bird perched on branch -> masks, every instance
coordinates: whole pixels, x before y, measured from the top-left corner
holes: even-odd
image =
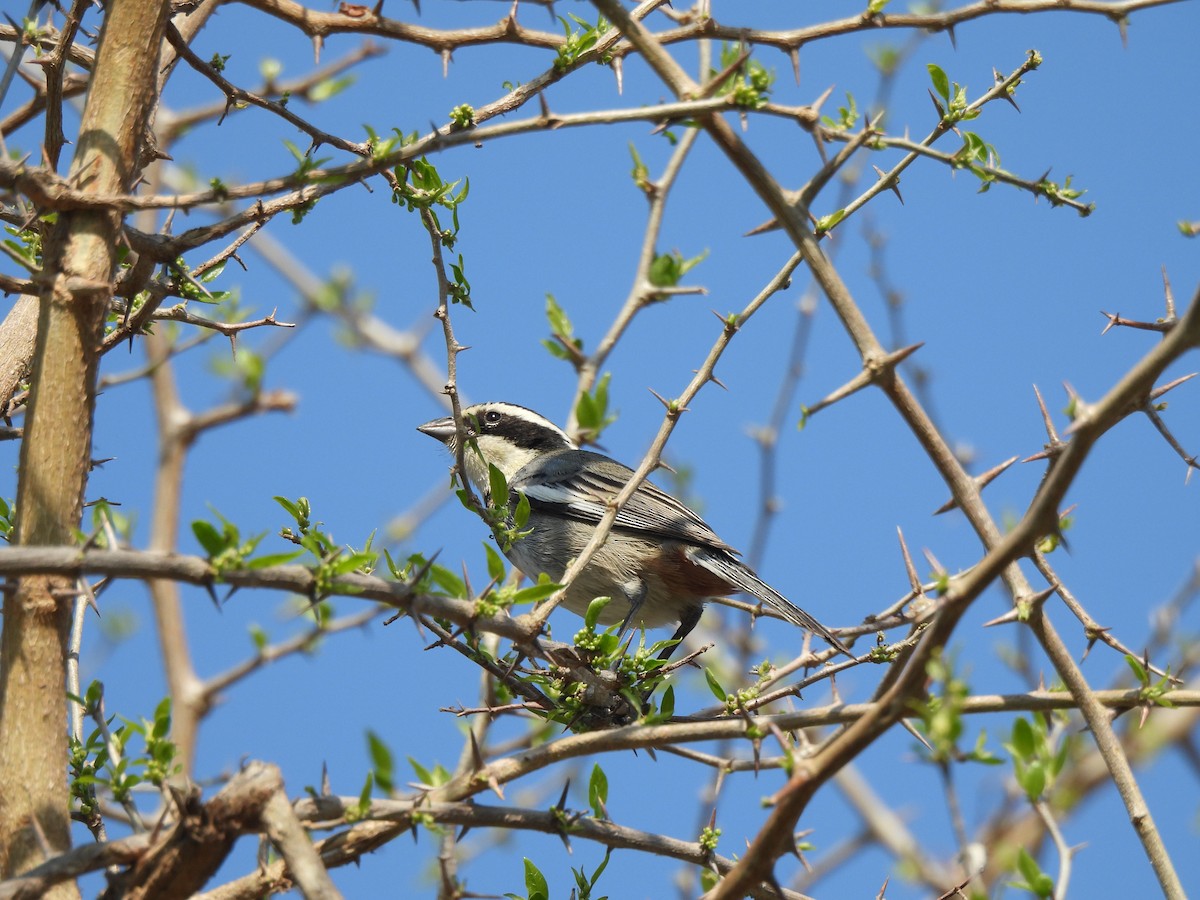
[[[618,512],[610,535],[564,594],[563,605],[582,616],[596,597],[612,598],[599,617],[600,624],[651,628],[678,622],[673,639],[680,641],[697,625],[707,599],[739,592],[755,597],[785,620],[815,633],[843,653],[853,653],[826,628],[763,581],[695,512],[656,486],[644,480]],[[528,534],[513,541],[505,552],[511,563],[533,580],[543,573],[556,582],[588,543],[609,505],[634,474],[633,470],[601,454],[580,449],[565,432],[543,416],[513,403],[487,402],[463,410],[466,445],[462,456],[467,478],[489,503],[503,506],[504,498],[490,498],[489,463],[505,475],[513,505],[522,493],[529,501]],[[460,437],[451,416],[419,425],[418,430],[442,442],[455,455]]]

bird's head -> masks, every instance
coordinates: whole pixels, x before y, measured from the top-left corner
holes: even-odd
[[[462,411],[464,434],[459,435],[452,417],[440,418],[418,426],[418,430],[442,442],[452,454],[456,454],[460,437],[467,441],[463,455],[467,476],[477,489],[486,492],[489,486],[488,463],[495,465],[509,481],[524,466],[542,454],[558,450],[578,448],[565,432],[549,420],[530,409],[506,402],[488,402],[470,406]]]

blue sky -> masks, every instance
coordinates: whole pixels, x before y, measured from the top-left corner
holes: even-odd
[[[926,64],[936,63],[975,97],[1035,47],[1046,61],[1017,92],[1020,112],[999,102],[971,125],[1022,178],[1071,176],[1098,208],[1088,219],[1000,185],[981,195],[973,177],[922,161],[903,175],[903,206],[889,194],[868,205],[871,224],[886,237],[887,280],[903,293],[906,340],[926,342],[916,359],[929,372],[931,406],[948,437],[974,454],[974,472],[1041,449],[1045,436],[1031,386],[1038,384],[1061,430],[1067,380],[1086,398],[1098,398],[1157,338],[1120,329],[1101,337],[1101,309],[1144,320],[1162,315],[1162,267],[1185,305],[1200,280],[1197,244],[1180,236],[1175,222],[1200,219],[1194,152],[1200,116],[1186,68],[1200,21],[1193,3],[1136,13],[1124,48],[1115,27],[1100,17],[1061,13],[983,19],[922,41],[894,84],[887,130],[922,137],[934,123]],[[564,421],[575,386],[571,369],[542,350],[547,292],[567,310],[587,348],[594,347],[628,292],[645,221],[645,200],[630,180],[630,142],[657,178],[672,148],[644,123],[524,136],[446,152],[432,160],[446,179],[471,178],[460,237],[476,311],[454,308],[461,388],[470,399],[511,399]],[[298,411],[240,423],[204,437],[190,456],[183,521],[220,513],[250,534],[287,524],[272,495],[305,496],[337,540],[358,545],[445,483],[448,458],[414,427],[440,413],[438,401],[394,361],[347,348],[331,320],[316,318],[281,344],[268,363],[266,385],[296,392]],[[800,433],[798,412],[856,374],[860,359],[823,301],[780,443],[779,511],[760,574],[830,626],[854,624],[907,591],[895,528],[954,572],[978,560],[980,546],[960,515],[930,516],[948,492],[884,397],[868,391],[821,413]],[[249,757],[279,761],[293,795],[328,768],[335,792],[357,794],[368,766],[364,730],[374,729],[399,756],[454,767],[462,724],[437,708],[475,700],[477,671],[399,622],[329,639],[318,654],[276,664],[233,691],[203,727],[197,775],[211,779]],[[742,236],[767,214],[721,156],[702,137],[671,199],[659,249],[709,257],[684,280],[708,291],[645,310],[610,361],[616,423],[603,437],[607,453],[636,465],[663,413],[649,388],[669,397],[682,389],[720,331],[712,312],[740,310],[791,254],[784,235]],[[1078,504],[1068,552],[1053,555],[1059,574],[1095,617],[1135,649],[1144,645],[1151,611],[1187,581],[1197,561],[1197,485],[1184,485],[1185,466],[1143,417],[1129,418],[1099,444],[1067,500]],[[739,333],[717,370],[728,391],[710,385],[691,406],[667,449],[671,463],[689,468],[705,517],[730,544],[747,546],[757,513],[758,453],[747,432],[768,419],[807,282],[802,270],[791,289],[777,296]],[[444,367],[428,243],[415,218],[391,203],[382,182],[323,200],[299,228],[280,218],[266,231],[320,280],[343,272],[392,328],[427,330],[422,350]],[[551,65],[550,53],[509,46],[457,51],[445,79],[438,56],[422,48],[395,46],[356,70],[357,82],[333,103],[297,109],[321,127],[356,141],[375,131],[426,129],[460,102],[481,106]],[[117,500],[136,521],[134,544],[145,546],[155,455],[152,406],[143,383],[109,389],[98,399],[95,456],[116,458],[93,474],[88,496]],[[707,819],[707,772],[664,754],[606,758],[617,822],[692,840]],[[147,716],[165,691],[144,589],[129,582],[104,595],[105,617],[135,620],[133,637],[112,645],[95,629],[85,643],[84,676],[104,678],[111,710]],[[305,145],[291,127],[253,109],[191,134],[171,150],[178,166],[233,184],[291,170],[284,139]],[[1074,894],[1149,893],[1155,885],[1121,806],[1110,792],[1094,797],[1065,826],[1068,841],[1088,844],[1075,861]],[[860,770],[938,858],[955,849],[936,769],[913,763],[913,740],[898,729],[862,756]],[[210,676],[252,653],[251,622],[280,638],[297,628],[283,597],[240,592],[218,613],[202,592],[191,593],[187,616],[199,673]],[[798,87],[785,56],[760,48],[755,56],[777,72],[774,99],[800,105],[833,86],[832,108],[849,92],[865,107],[877,84],[863,48],[906,37],[879,31],[805,46]],[[250,86],[263,56],[281,59],[286,79],[308,71],[310,43],[250,9],[223,6],[195,44],[201,58],[229,53],[227,77]],[[464,866],[469,889],[493,894],[520,889],[520,855],[535,857],[559,897],[569,892],[571,866],[595,867],[603,852],[579,840],[568,857],[557,839],[524,836]],[[1138,775],[1186,884],[1200,884],[1195,852],[1195,774],[1170,753]],[[335,876],[348,895],[429,894],[433,842],[401,840]],[[1022,690],[1022,684],[996,657],[1017,631],[979,627],[1007,607],[995,590],[978,601],[951,645],[977,694]],[[666,90],[640,63],[628,63],[620,96],[608,69],[581,72],[546,93],[554,112],[630,107],[664,100]],[[484,527],[448,502],[393,550],[432,553],[482,582]],[[818,159],[808,135],[780,120],[752,117],[745,138],[788,188],[803,184]],[[291,322],[298,316],[298,293],[255,253],[253,242],[216,286],[236,289],[245,305]],[[758,800],[778,788],[782,775],[732,778],[718,802],[722,854],[737,854],[764,818]],[[837,267],[878,334],[889,336],[885,303],[872,279],[860,215],[835,237]],[[666,896],[680,867],[662,859],[617,853],[600,885],[613,897]],[[871,852],[815,890],[819,896],[872,896],[890,872],[890,898],[926,895],[897,877],[882,852]],[[714,4],[718,19],[781,28],[860,11],[860,5]],[[177,363],[184,401],[196,411],[227,398],[230,386],[210,373],[229,348],[218,338]],[[856,833],[860,825],[831,786],[801,819],[820,855]],[[998,520],[1018,516],[1033,494],[1045,464],[1017,465],[983,494]],[[1009,767],[958,772],[968,829],[990,810]],[[489,23],[505,13],[507,4],[424,2],[419,23],[433,27]],[[1166,417],[1189,452],[1200,450],[1193,386],[1172,394]],[[545,809],[556,800],[566,773],[509,787],[506,801]],[[165,98],[174,110],[219,99],[210,85],[181,68]],[[797,636],[783,624],[758,623],[759,657],[788,658]],[[1082,668],[1097,687],[1126,670],[1118,654],[1096,647]],[[867,699],[881,672],[865,669],[838,680],[843,699]],[[15,494],[16,443],[0,444],[0,495]],[[1011,719],[971,720],[965,747],[983,726],[997,754]],[[1078,659],[1086,642],[1060,604],[1051,616]],[[106,357],[106,375],[143,364],[139,346]],[[684,676],[685,709],[708,705],[702,678]],[[573,806],[582,809],[589,761],[572,775]],[[558,31],[541,8],[521,9],[524,24]],[[323,63],[351,49],[352,37],[328,39]],[[242,345],[270,349],[281,336],[256,331]],[[579,621],[562,611],[551,620],[560,639]],[[832,187],[813,208],[818,216],[835,210]],[[254,865],[245,851],[225,871],[237,875]],[[585,3],[558,7],[595,19]],[[186,526],[182,551],[197,552]],[[1180,632],[1195,635],[1194,610]],[[9,142],[34,146],[32,131]],[[490,846],[478,831],[467,845]],[[803,703],[827,701],[818,688]]]

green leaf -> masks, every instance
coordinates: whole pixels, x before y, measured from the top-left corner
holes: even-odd
[[[418,779],[422,784],[429,785],[434,785],[434,780],[433,775],[426,768],[416,761],[412,756],[407,757],[409,763],[413,769]]]
[[[523,492],[519,492],[517,505],[513,512],[513,516],[514,524],[517,529],[521,529],[526,525],[531,511],[531,507],[527,495]]]
[[[585,627],[590,630],[595,628],[602,610],[611,602],[611,597],[599,597],[591,601],[585,614]]]
[[[1061,773],[1069,757],[1070,742],[1064,739],[1061,745],[1052,760],[1050,766],[1050,775],[1055,778]]]
[[[668,720],[673,717],[675,705],[675,699],[673,685],[668,685],[662,696],[659,707],[659,716],[664,720]]]
[[[1035,750],[1035,740],[1032,728],[1028,720],[1022,717],[1015,720],[1013,724],[1011,740],[1013,749],[1019,758],[1028,759],[1033,757]]]
[[[589,781],[589,805],[595,817],[601,819],[607,819],[606,805],[608,797],[608,780],[600,765],[595,763]]]
[[[359,796],[358,801],[354,807],[345,811],[346,820],[352,822],[362,819],[369,811],[373,786],[373,776],[371,772],[368,772],[362,789]]]
[[[430,569],[430,576],[436,585],[451,596],[463,598],[467,592],[465,582],[446,567],[434,564]]]
[[[316,103],[330,99],[354,84],[355,80],[354,76],[348,75],[340,78],[332,78],[321,81],[312,87],[307,96],[310,101]]]
[[[950,96],[949,83],[949,79],[943,70],[935,64],[929,63],[927,67],[935,90],[948,105]]]
[[[374,770],[375,779],[382,791],[390,793],[393,788],[394,759],[389,747],[374,731],[367,730],[368,747]]]
[[[225,549],[225,540],[217,530],[210,522],[203,520],[192,521],[192,530],[198,541],[210,557],[216,556]]]
[[[278,503],[294,518],[299,522],[301,517],[298,504],[282,496],[277,495],[272,498]]]
[[[562,584],[546,581],[519,590],[514,593],[512,600],[513,604],[519,604],[539,601],[548,598],[561,589]]]
[[[492,581],[498,582],[502,580],[506,574],[506,570],[503,559],[499,553],[495,550],[491,544],[485,541],[483,544],[487,561],[487,569],[489,577]]]
[[[507,503],[508,499],[508,490],[507,481],[503,473],[498,467],[489,462],[489,487],[492,505],[500,506]]]
[[[168,697],[162,700],[155,709],[154,722],[151,734],[152,738],[162,738],[166,736],[170,729],[171,719],[171,699]]]
[[[1020,848],[1017,864],[1019,872],[1025,880],[1025,885],[1019,885],[1040,897],[1049,897],[1053,895],[1054,889],[1054,882],[1048,875],[1041,870],[1036,861],[1025,849]]]
[[[252,570],[256,570],[278,565],[283,565],[303,555],[305,550],[297,550],[292,552],[287,552],[275,554],[271,554],[249,560],[245,564],[245,568]]]
[[[533,862],[527,858],[524,859],[525,884],[529,900],[549,900],[549,892],[548,885],[544,876]]]
[[[552,294],[546,293],[546,313],[552,332],[570,338],[573,334],[573,326],[571,321]]]
[[[708,667],[705,667],[705,676],[707,684],[714,695],[720,702],[724,703],[728,695],[716,677]]]
[[[1124,658],[1140,685],[1144,686],[1148,685],[1150,680],[1146,669],[1138,659],[1131,655],[1126,654]]]
[[[829,231],[837,225],[846,215],[846,210],[842,208],[826,216],[820,217],[816,224],[816,231],[819,233],[824,233]]]
[[[1018,779],[1027,796],[1031,801],[1035,801],[1043,795],[1046,785],[1046,771],[1041,761],[1036,761],[1026,768],[1019,774]]]
[[[258,625],[252,624],[249,628],[250,634],[256,650],[261,653],[269,643],[269,638],[266,632]]]

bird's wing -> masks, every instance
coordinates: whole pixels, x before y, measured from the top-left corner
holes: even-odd
[[[602,455],[583,450],[566,450],[542,455],[521,469],[509,484],[511,489],[525,494],[532,505],[555,510],[561,514],[580,521],[596,523],[603,517],[610,503],[634,474],[632,470]],[[614,527],[707,546],[729,553],[737,552],[719,538],[697,514],[669,494],[644,480],[617,515]]]
[[[737,559],[737,551],[723,542],[701,518],[675,498],[648,482],[643,482],[618,513],[615,528],[676,540],[689,544],[684,553],[691,562],[718,577],[733,589],[757,598],[789,622],[816,633],[840,651],[852,656],[852,652],[824,626],[763,581],[747,566]],[[544,454],[518,471],[510,483],[510,490],[524,493],[533,507],[594,525],[601,520],[611,502],[634,474],[632,470],[602,455],[583,450],[565,450]]]

